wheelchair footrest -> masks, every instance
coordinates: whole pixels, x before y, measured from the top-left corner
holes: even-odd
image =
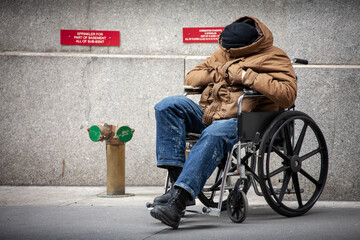
[[[148,202],[146,203],[146,207],[148,210],[152,210],[154,207],[154,205],[152,203]]]
[[[202,212],[202,214],[206,214],[207,215],[220,217],[221,211],[220,209],[216,208],[207,207],[203,207]]]

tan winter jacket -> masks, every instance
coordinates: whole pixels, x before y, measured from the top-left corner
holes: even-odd
[[[289,58],[282,50],[273,45],[273,37],[271,32],[264,24],[254,17],[245,16],[236,20],[241,22],[252,21],[255,25],[259,35],[255,42],[248,46],[237,48],[231,48],[227,50],[221,46],[221,34],[219,40],[220,49],[216,51],[204,62],[200,64],[188,73],[185,80],[185,84],[196,87],[206,87],[201,96],[199,104],[202,106],[204,113],[203,122],[209,126],[214,120],[235,118],[237,114],[237,101],[242,92],[244,86],[258,91],[266,97],[254,98],[244,98],[242,106],[242,112],[261,111],[277,111],[281,108],[286,108],[292,106],[295,100],[297,91],[297,86],[294,71]],[[242,71],[246,71],[244,76],[242,79]]]

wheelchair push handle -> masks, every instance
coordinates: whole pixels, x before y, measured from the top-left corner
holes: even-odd
[[[292,64],[296,63],[301,64],[308,64],[308,60],[304,59],[296,58],[294,58],[291,60]]]
[[[206,87],[195,87],[187,85],[186,85],[182,88],[184,88],[184,94],[185,96],[190,95],[201,94],[205,88]]]

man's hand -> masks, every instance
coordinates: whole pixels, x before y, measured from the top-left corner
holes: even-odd
[[[238,84],[250,87],[253,83],[256,76],[254,75],[255,73],[249,68],[245,70],[244,70],[240,64],[232,64],[228,69],[228,80],[229,84],[233,85],[234,84]]]
[[[244,77],[246,73],[247,72],[243,70],[242,66],[239,65],[241,64],[232,64],[228,69],[228,73],[229,83],[233,85],[234,84],[240,84],[244,85]]]

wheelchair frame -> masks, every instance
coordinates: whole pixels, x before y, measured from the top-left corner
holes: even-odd
[[[303,215],[312,208],[320,196],[324,188],[327,176],[328,166],[328,153],[325,138],[314,120],[304,113],[299,111],[295,111],[295,106],[283,111],[275,112],[263,112],[241,113],[242,100],[247,97],[260,97],[264,95],[256,91],[247,89],[238,99],[238,130],[239,140],[227,155],[225,165],[219,166],[214,183],[211,187],[203,189],[198,198],[205,206],[200,213],[209,215],[220,216],[221,211],[227,209],[228,215],[233,222],[240,223],[246,219],[248,212],[248,203],[246,194],[251,185],[257,195],[263,196],[272,209],[282,215],[290,217]],[[312,136],[311,144],[318,148],[302,154],[303,142],[308,135]],[[187,148],[191,148],[200,134],[187,133]],[[319,165],[314,172],[312,168],[305,169],[304,165],[313,157]],[[185,87],[185,95],[202,93],[200,88]],[[295,59],[291,63],[307,64],[307,60]],[[238,177],[234,187],[229,184],[232,176]],[[217,203],[213,201],[216,191],[220,191],[219,199]],[[165,193],[169,187],[169,177],[167,176],[165,184]],[[229,191],[228,198],[224,200],[224,195],[227,190]],[[205,196],[204,192],[211,192],[210,197]],[[297,124],[302,128],[299,132],[296,128]],[[277,180],[282,187],[276,188]],[[249,121],[252,126],[245,126]],[[304,183],[305,188],[299,187]],[[281,173],[283,178],[278,179]],[[257,174],[255,173],[257,161]],[[243,149],[246,154],[241,154]],[[296,133],[300,136],[295,138]]]

